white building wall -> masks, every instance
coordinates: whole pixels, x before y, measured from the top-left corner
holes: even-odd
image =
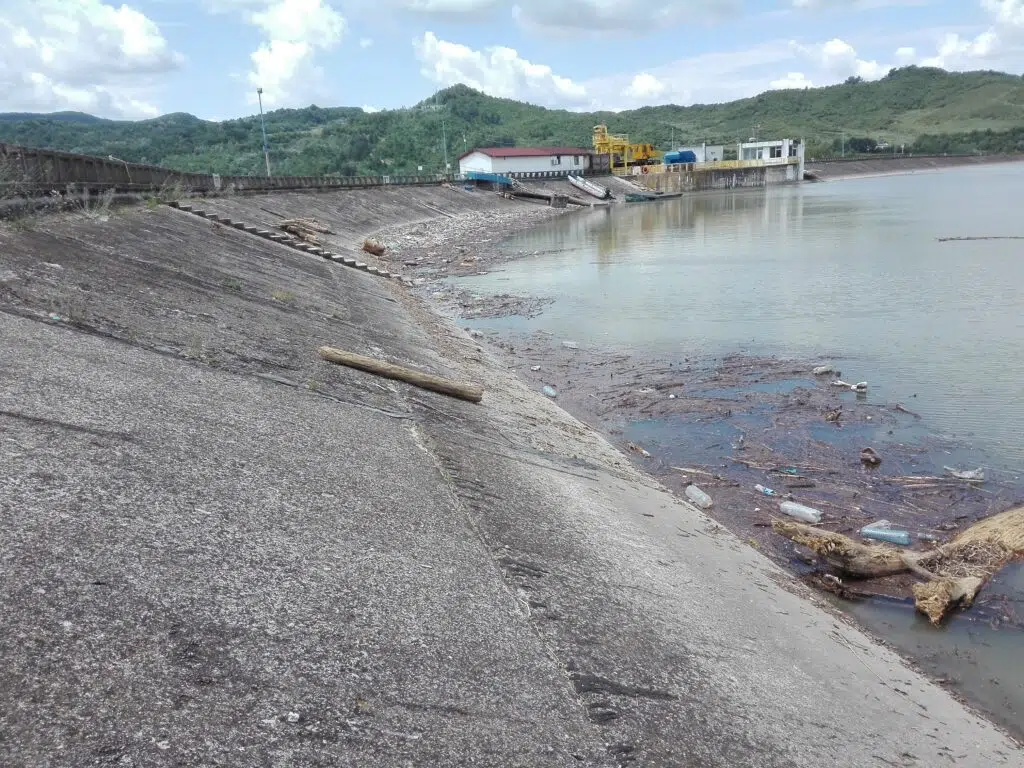
[[[720,145],[709,145],[703,144],[698,145],[678,147],[678,151],[692,151],[695,155],[699,163],[723,161],[724,155],[724,146]]]
[[[474,151],[459,161],[459,169],[461,173],[475,171],[488,173],[583,172],[590,169],[591,159],[590,154],[536,156],[530,157],[492,157],[479,151]]]
[[[762,160],[767,164],[784,164],[792,161],[792,158],[798,158],[801,171],[803,167],[804,147],[803,143],[797,140],[789,139],[755,142],[747,142],[739,144],[737,148],[737,155],[739,160]]]
[[[560,156],[523,157],[499,157],[493,158],[493,172],[500,173],[560,172],[577,171],[582,173],[589,168],[590,155],[562,155]]]
[[[459,168],[461,174],[470,171],[489,173],[493,173],[492,166],[492,158],[484,153],[474,151],[459,161]]]

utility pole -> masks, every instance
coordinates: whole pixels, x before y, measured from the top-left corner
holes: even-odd
[[[842,132],[841,157],[845,158],[845,132]]]
[[[265,126],[262,103],[262,95],[263,89],[259,86],[257,90],[260,112],[261,128],[263,143],[263,150],[265,158],[267,177],[271,177],[271,171],[269,157],[269,151]]]
[[[449,167],[447,147],[445,122],[443,118],[441,121],[443,147],[444,165],[444,172],[446,175],[449,171]]]

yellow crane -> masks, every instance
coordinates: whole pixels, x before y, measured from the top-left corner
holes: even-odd
[[[662,162],[662,153],[655,149],[653,145],[648,143],[640,143],[630,144],[628,135],[620,134],[609,134],[606,124],[601,124],[593,128],[593,146],[596,153],[609,155],[611,169],[658,164]]]

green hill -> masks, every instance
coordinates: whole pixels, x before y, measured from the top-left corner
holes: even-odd
[[[802,90],[774,91],[726,104],[648,107],[624,112],[577,113],[493,98],[461,85],[445,89],[416,107],[369,114],[357,108],[309,108],[272,111],[265,116],[274,171],[281,174],[415,173],[421,165],[427,172],[441,169],[445,142],[451,164],[466,147],[501,145],[589,145],[592,126],[605,121],[613,132],[666,148],[674,137],[676,144],[705,141],[730,144],[756,133],[763,137],[804,137],[813,156],[837,150],[843,134],[912,145],[917,152],[1024,152],[1024,78],[997,72],[950,73],[937,69],[910,67],[894,70],[879,81],[865,82],[852,78],[842,85]],[[250,117],[216,123],[179,113],[143,121],[111,121],[68,112],[51,115],[0,114],[0,141],[90,154],[111,155],[130,161],[158,164],[190,171],[235,174],[260,173],[263,162],[259,118]]]

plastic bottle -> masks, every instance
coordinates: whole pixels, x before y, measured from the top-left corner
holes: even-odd
[[[892,529],[865,528],[861,530],[861,535],[867,538],[899,545],[909,546],[912,540],[909,532],[904,530]]]
[[[686,486],[684,494],[690,500],[697,506],[703,509],[707,509],[711,507],[713,503],[711,497],[695,485],[691,484]]]
[[[820,523],[823,514],[818,510],[792,501],[785,501],[780,504],[780,511],[790,516],[804,521],[810,523]]]
[[[775,496],[777,492],[772,489],[764,486],[760,484],[756,484],[755,488],[758,492],[766,496]]]
[[[557,397],[557,390],[553,387],[549,385],[545,385],[542,389],[543,394],[552,399]]]

